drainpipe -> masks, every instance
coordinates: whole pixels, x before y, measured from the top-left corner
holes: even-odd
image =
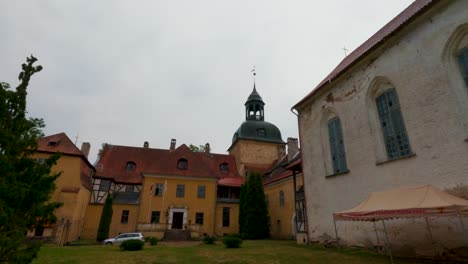
[[[213,232],[212,236],[216,235],[216,226],[217,210],[217,195],[218,187],[218,183],[217,181],[215,187],[215,191],[214,208],[214,215],[213,228]]]
[[[307,205],[306,192],[304,175],[304,171],[302,167],[302,179],[304,191],[304,206],[305,210],[304,212],[305,224],[306,222],[305,228],[307,239],[307,245],[309,242],[309,234],[308,217],[308,213],[307,215],[308,209]],[[299,143],[302,142],[301,131],[299,123],[299,117],[298,113],[294,112],[294,108],[291,108],[290,110],[297,118],[298,129],[299,137]],[[301,161],[302,159],[302,151],[301,149],[300,155]],[[301,163],[301,168],[302,166],[302,161]]]

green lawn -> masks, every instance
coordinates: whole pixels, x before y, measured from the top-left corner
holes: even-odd
[[[388,257],[360,250],[346,249],[328,249],[317,246],[299,246],[292,241],[259,240],[261,241],[244,241],[240,249],[227,249],[221,244],[210,245],[196,244],[181,246],[173,246],[159,244],[155,246],[146,245],[143,251],[120,251],[118,246],[79,246],[61,247],[46,245],[42,247],[38,258],[32,263],[64,263],[68,264],[81,263],[148,263],[152,264],[163,263],[295,263],[345,263],[349,264],[358,263],[370,263],[374,264],[389,263]],[[394,263],[423,263],[423,261],[396,259]]]

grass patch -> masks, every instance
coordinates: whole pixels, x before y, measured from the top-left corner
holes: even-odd
[[[234,250],[226,249],[220,242],[213,245],[200,244],[184,246],[168,246],[161,242],[157,247],[146,247],[140,251],[120,251],[119,247],[99,245],[94,246],[60,247],[47,245],[42,247],[38,258],[33,263],[37,264],[54,263],[72,264],[77,263],[146,263],[150,264],[169,263],[222,263],[226,264],[235,263],[312,263],[316,264],[327,263],[343,263],[356,264],[361,263],[388,264],[390,259],[386,256],[356,249],[342,249],[326,248],[319,246],[304,246],[296,245],[295,241],[252,240],[245,240],[241,248]],[[423,261],[407,259],[395,259],[395,263],[424,263]]]

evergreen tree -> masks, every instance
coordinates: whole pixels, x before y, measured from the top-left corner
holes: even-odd
[[[244,210],[245,218],[244,222],[243,231],[248,238],[253,239],[261,239],[269,237],[270,229],[270,219],[266,203],[265,198],[262,179],[259,173],[253,173],[248,176],[247,187],[245,193]]]
[[[33,74],[42,70],[42,66],[33,66],[37,59],[32,56],[27,58],[27,63],[22,64],[22,70],[18,76],[20,83],[15,90],[11,90],[9,84],[0,81],[0,263],[30,263],[40,249],[40,244],[27,242],[25,236],[27,232],[43,225],[44,222],[55,222],[54,210],[61,204],[49,201],[55,189],[55,181],[59,174],[51,174],[51,167],[56,164],[59,154],[52,155],[42,163],[31,157],[37,149],[37,140],[44,135],[41,130],[45,125],[42,119],[26,117],[26,104],[27,88]]]
[[[239,233],[243,236],[245,232],[245,205],[245,199],[247,187],[244,183],[241,187],[240,191],[239,210]]]
[[[112,205],[113,201],[110,192],[107,196],[103,209],[101,216],[97,234],[97,242],[101,242],[109,237],[109,232],[112,219],[113,212]]]

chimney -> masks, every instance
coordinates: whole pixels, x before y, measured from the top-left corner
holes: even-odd
[[[289,137],[288,139],[287,137],[287,142],[288,160],[291,160],[295,154],[299,151],[298,143],[298,139],[296,138]]]
[[[278,161],[280,160],[285,156],[286,152],[284,145],[278,145]]]
[[[176,143],[176,139],[171,139],[170,148],[169,150],[172,151],[176,150],[175,149]]]
[[[149,148],[149,142],[147,141],[145,141],[143,145],[143,148]]]
[[[88,158],[89,153],[90,149],[90,143],[88,142],[83,142],[81,147],[81,151],[86,158]]]
[[[211,149],[210,150],[210,145],[211,144],[207,143],[206,142],[205,147],[204,149],[205,153],[209,154]]]

